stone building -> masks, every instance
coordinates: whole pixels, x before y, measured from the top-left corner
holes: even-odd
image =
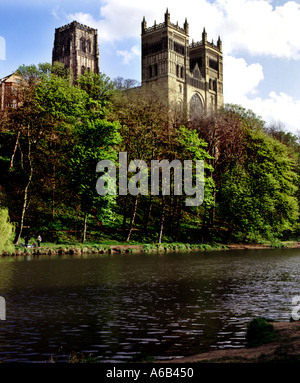
[[[167,9],[165,15],[165,19],[163,23],[148,27],[144,16],[142,23],[142,31],[141,35],[142,43],[142,87],[149,87],[155,91],[160,92],[162,98],[168,100],[169,106],[174,105],[184,109],[190,115],[204,111],[213,111],[223,106],[223,66],[222,43],[219,36],[216,46],[213,42],[207,42],[207,35],[204,28],[202,35],[202,41],[189,43],[189,25],[186,19],[183,28],[170,22],[170,15]]]
[[[20,76],[16,73],[12,74],[0,79],[0,110],[4,110],[10,108],[17,108],[18,106],[18,89],[20,80]]]
[[[81,24],[74,20],[72,23],[55,29],[54,45],[52,55],[52,63],[57,62],[63,63],[66,67],[71,69],[75,78],[78,77],[86,71],[90,71],[95,73],[99,73],[99,57],[98,34],[97,30]]]

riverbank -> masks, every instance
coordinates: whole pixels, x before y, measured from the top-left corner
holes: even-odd
[[[215,350],[184,358],[170,360],[168,363],[259,363],[282,362],[300,362],[300,321],[294,322],[276,322],[272,323],[277,334],[276,339],[272,342],[255,347],[248,348],[230,349]]]
[[[86,254],[106,254],[139,253],[159,253],[176,252],[205,251],[228,250],[255,250],[281,248],[300,248],[300,242],[293,241],[285,241],[285,242],[258,244],[221,244],[217,243],[207,244],[171,243],[153,244],[148,243],[144,244],[140,243],[136,244],[126,244],[122,243],[108,244],[97,244],[93,243],[79,244],[52,244],[48,243],[44,244],[40,247],[32,247],[26,248],[21,246],[17,246],[15,251],[11,253],[2,252],[1,256],[18,256],[31,255],[35,256],[46,255],[73,255],[78,256]]]
[[[16,256],[31,255],[35,256],[46,255],[71,255],[78,256],[86,254],[107,254],[142,253],[154,253],[161,252],[159,253],[182,251],[197,251],[222,250],[227,250],[227,246],[220,244],[190,244],[180,243],[150,244],[131,244],[117,243],[115,244],[85,244],[67,245],[45,244],[40,247],[29,247],[27,248],[18,246],[14,253],[2,253],[2,256]]]

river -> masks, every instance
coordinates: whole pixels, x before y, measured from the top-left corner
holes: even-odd
[[[177,358],[215,349],[245,347],[246,323],[255,317],[261,316],[287,322],[291,316],[293,296],[300,295],[300,249],[282,249],[278,250],[245,250],[158,254],[116,254],[88,255],[84,257],[55,256],[0,258],[0,295],[6,299],[6,320],[0,320],[0,362],[68,362],[73,355],[91,357],[100,362],[126,362],[140,358],[166,361],[171,358]]]

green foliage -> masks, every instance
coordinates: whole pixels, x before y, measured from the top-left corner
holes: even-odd
[[[117,161],[117,153],[114,148],[120,143],[121,139],[119,132],[119,126],[116,122],[112,123],[105,120],[96,120],[94,121],[87,121],[85,126],[81,125],[78,134],[78,139],[77,143],[74,147],[69,160],[70,166],[70,172],[71,182],[73,186],[73,190],[81,197],[81,201],[84,211],[89,211],[93,207],[101,208],[102,210],[115,203],[115,196],[107,195],[100,197],[96,192],[96,183],[99,176],[96,172],[96,166],[98,162],[103,159]]]
[[[288,147],[277,140],[269,136],[260,129],[246,129],[245,134],[245,140],[244,159],[238,163],[232,163],[227,173],[223,174],[218,199],[219,212],[223,219],[227,220],[229,227],[242,233],[243,240],[256,238],[260,236],[271,240],[281,235],[284,231],[292,230],[297,221],[299,213],[298,202],[296,197],[298,178],[296,171],[296,161]]]
[[[273,325],[272,324],[267,322],[268,321],[264,318],[260,317],[261,318],[256,318],[250,321],[248,325],[247,330],[246,339],[248,347],[254,347],[258,346],[262,344],[269,343],[275,340],[276,338],[276,332]]]
[[[90,229],[90,238],[101,241],[103,225],[112,230],[109,237],[115,240],[125,239],[129,229],[135,241],[155,242],[159,236],[160,246],[177,250],[191,250],[192,246],[185,246],[178,242],[195,243],[195,248],[210,249],[204,242],[222,241],[228,239],[263,242],[267,239],[274,246],[280,246],[280,240],[289,238],[293,232],[296,240],[299,230],[298,212],[300,161],[300,147],[295,136],[276,128],[265,128],[265,123],[251,111],[237,105],[225,105],[224,110],[205,115],[197,123],[173,118],[159,94],[141,89],[129,89],[137,85],[134,81],[119,78],[113,82],[103,74],[86,73],[75,80],[61,63],[24,66],[19,67],[20,81],[18,91],[19,107],[8,111],[0,120],[0,139],[1,203],[9,208],[11,220],[19,222],[17,230],[23,225],[49,234],[49,240],[59,242],[70,240],[76,241],[79,237],[72,234],[80,232],[84,218],[84,227]],[[171,196],[154,195],[124,196],[105,195],[100,197],[96,191],[96,181],[102,175],[96,172],[96,164],[103,159],[117,162],[120,150],[128,152],[128,163],[134,159],[143,159],[149,168],[152,160],[181,160],[204,161],[205,191],[203,204],[199,206],[185,207],[185,196],[174,195],[171,183]],[[195,172],[193,168],[193,182],[197,181]]]
[[[86,104],[86,110],[95,117],[102,118],[106,118],[111,108],[112,104],[112,100],[115,93],[116,92],[114,84],[109,77],[102,73],[98,74],[91,72],[86,72],[78,78],[76,81],[77,86],[87,94],[88,98]]]
[[[10,221],[8,211],[8,209],[2,208],[0,206],[0,234],[1,232],[0,239],[0,252],[13,252],[15,248],[13,244],[14,226]]]
[[[224,110],[232,115],[235,115],[239,117],[244,126],[253,130],[259,130],[265,127],[265,122],[251,110],[250,109],[246,109],[240,105],[232,104],[227,104],[224,106]]]

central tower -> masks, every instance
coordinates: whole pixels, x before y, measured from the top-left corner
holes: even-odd
[[[74,21],[73,22],[65,26],[56,29],[55,34],[54,45],[52,57],[52,63],[57,61],[63,63],[66,67],[71,69],[75,78],[77,78],[86,71],[90,71],[95,73],[99,73],[99,58],[98,35],[97,30],[86,26]]]
[[[222,44],[219,37],[217,45],[208,42],[205,30],[203,30],[202,37],[202,41],[190,45],[189,40],[189,25],[186,19],[182,28],[177,24],[170,23],[170,14],[167,9],[163,23],[159,24],[154,23],[154,26],[148,28],[145,17],[142,22],[142,87],[148,87],[159,94],[162,98],[167,100],[169,106],[176,105],[186,110],[190,116],[197,113],[207,112],[211,110],[215,110],[223,105],[223,77]]]

